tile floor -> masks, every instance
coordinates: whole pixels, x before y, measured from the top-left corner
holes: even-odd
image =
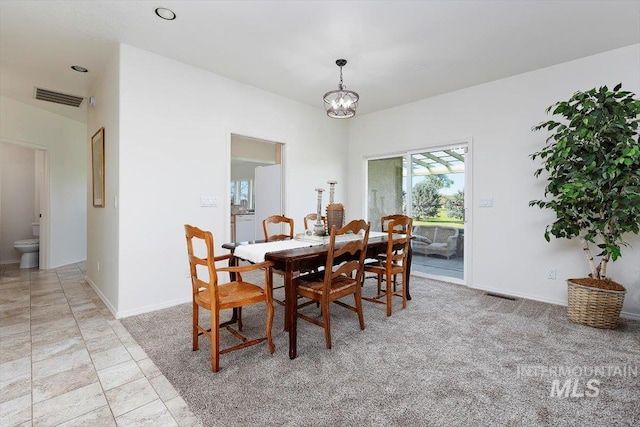
[[[114,318],[84,278],[84,264],[80,263],[51,270],[19,269],[18,264],[0,265],[0,423],[3,427],[18,426],[196,426],[202,425],[189,410],[185,402],[118,320]]]

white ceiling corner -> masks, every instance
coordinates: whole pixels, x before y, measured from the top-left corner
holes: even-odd
[[[86,121],[86,101],[79,109],[33,100],[33,86],[88,97],[93,81],[100,73],[107,56],[118,43],[124,43],[320,108],[324,92],[337,88],[339,72],[334,60],[344,57],[348,62],[343,71],[345,86],[361,94],[358,116],[425,98],[640,42],[640,2],[635,1],[383,1],[165,1],[158,3],[143,1],[17,1],[1,0],[0,5],[0,94],[82,121]],[[162,21],[153,14],[156,6],[170,7],[178,15],[175,21]],[[91,70],[86,75],[72,71],[71,65],[80,65]]]

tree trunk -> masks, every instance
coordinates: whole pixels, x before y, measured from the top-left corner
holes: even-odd
[[[606,272],[608,263],[610,256],[609,252],[606,255],[601,258],[600,264],[598,268],[599,274],[598,279],[605,279],[606,277]]]
[[[588,242],[583,238],[585,237],[580,236],[580,241],[582,245],[583,251],[584,254],[587,259],[589,266],[591,270],[591,277],[595,278],[599,278],[599,273],[598,269],[595,264],[593,257],[589,248]]]

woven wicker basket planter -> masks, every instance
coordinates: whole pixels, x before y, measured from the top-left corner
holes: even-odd
[[[573,322],[597,328],[612,329],[617,327],[626,291],[605,290],[581,285],[573,282],[567,279],[568,289],[568,317]]]

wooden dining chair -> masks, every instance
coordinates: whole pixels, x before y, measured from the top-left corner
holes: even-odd
[[[381,216],[381,230],[384,232],[388,231],[389,227],[391,221],[400,221],[394,226],[400,230],[405,230],[407,225],[403,225],[407,218],[412,219],[406,215],[402,214],[389,214],[391,215]]]
[[[314,230],[314,226],[317,220],[318,214],[316,213],[310,213],[304,217],[304,225],[305,231],[309,230],[313,231]],[[321,220],[323,224],[323,226],[326,230],[326,223],[327,219],[326,216],[321,216]]]
[[[311,300],[297,306],[301,308],[313,302],[320,302],[322,314],[321,320],[299,313],[298,317],[324,328],[326,348],[331,349],[330,303],[333,302],[357,313],[361,331],[365,328],[362,309],[361,294],[361,283],[370,227],[369,223],[363,220],[354,220],[338,230],[333,226],[330,235],[326,265],[323,272],[298,277],[297,295]],[[338,300],[348,295],[354,295],[355,307]],[[359,239],[349,239],[355,235],[360,235]],[[340,237],[345,237],[347,242],[341,242]]]
[[[377,293],[375,297],[361,297],[367,301],[377,303],[386,304],[386,308],[387,316],[391,316],[392,310],[393,296],[398,296],[402,297],[402,307],[406,309],[407,299],[406,291],[407,271],[407,259],[410,247],[412,224],[412,218],[404,215],[390,215],[381,218],[381,224],[383,231],[387,233],[388,237],[388,242],[386,252],[379,255],[373,263],[367,263],[364,267],[365,273],[373,273],[377,280]],[[396,276],[402,275],[401,280],[402,286],[398,291]],[[383,278],[386,284],[386,289],[382,292],[382,285]],[[380,300],[385,297],[384,301]]]
[[[283,215],[272,215],[263,220],[264,241],[276,241],[280,240],[293,239],[294,235],[294,220]],[[284,272],[274,269],[271,271],[281,276],[284,276]],[[281,305],[285,305],[284,301],[274,298],[275,302]],[[273,288],[274,290],[284,288],[284,285]]]
[[[274,241],[290,239],[294,238],[294,220],[283,215],[272,215],[263,220],[264,241]]]
[[[211,368],[214,373],[219,371],[219,355],[260,343],[266,340],[270,354],[275,351],[271,333],[274,314],[274,310],[272,298],[272,288],[270,271],[272,263],[266,262],[244,266],[217,268],[216,262],[228,260],[234,256],[230,254],[215,257],[213,247],[214,241],[212,233],[187,224],[185,224],[185,230],[192,285],[192,302],[193,306],[192,327],[192,350],[198,350],[199,336],[204,334],[211,339]],[[242,307],[265,302],[266,308],[266,336],[249,341],[241,333],[243,327],[242,320]],[[226,325],[227,330],[242,342],[237,345],[220,350],[220,311],[226,309],[236,309],[237,315],[237,330]],[[265,288],[243,281],[241,273],[264,268],[265,278]],[[199,320],[200,308],[211,311],[211,321],[208,327],[200,325]],[[227,272],[234,275],[234,280],[229,283],[219,284],[217,275],[221,272]],[[196,255],[194,247],[205,253],[201,256]],[[202,250],[203,245],[206,250]]]

